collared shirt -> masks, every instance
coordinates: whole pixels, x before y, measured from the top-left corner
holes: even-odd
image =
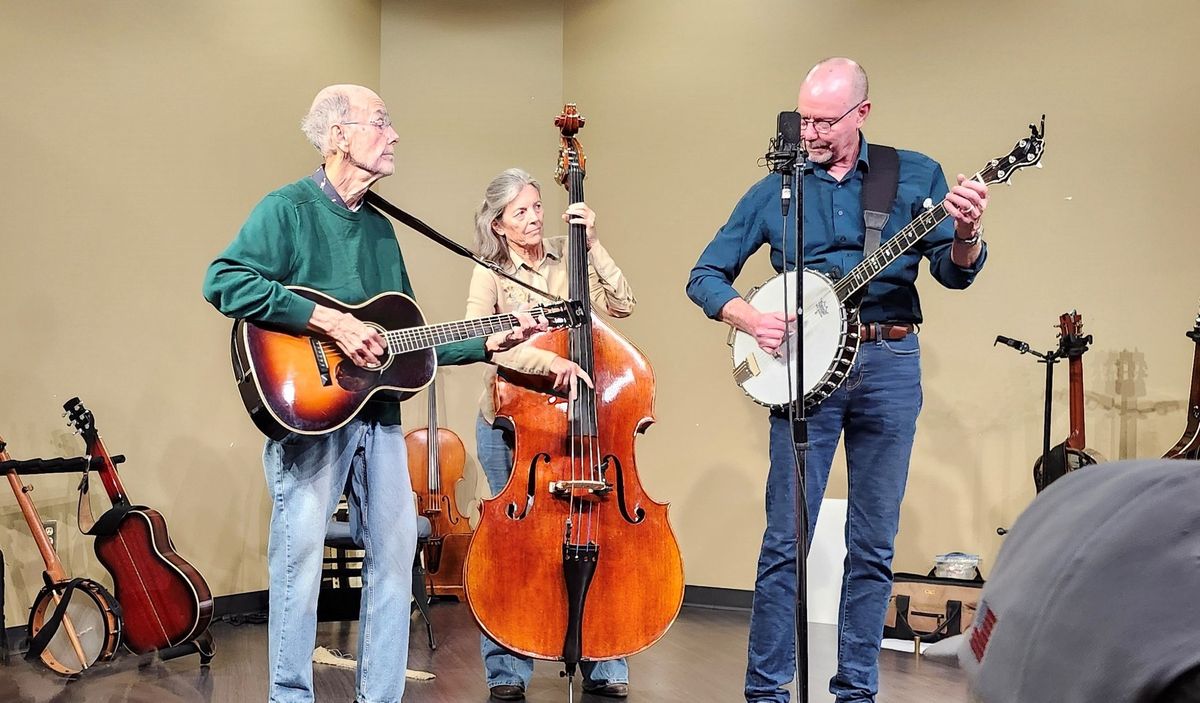
[[[795,269],[793,220],[780,215],[781,174],[770,174],[750,188],[691,270],[686,293],[712,318],[717,320],[722,307],[739,294],[731,286],[748,258],[763,244],[770,244],[770,259],[776,272]],[[864,174],[870,167],[865,137],[860,134],[860,154],[856,166],[838,182],[825,167],[808,162],[804,166],[803,186],[804,266],[838,280],[863,260],[865,233],[861,201]],[[955,229],[952,218],[948,218],[880,273],[868,284],[860,313],[862,322],[921,322],[923,318],[915,282],[922,258],[928,259],[932,276],[947,288],[960,289],[970,285],[986,260],[986,245],[970,268],[957,266],[949,256]],[[940,164],[914,151],[899,150],[899,185],[881,240],[886,242],[923,211],[927,198],[937,207],[949,190]],[[784,261],[784,242],[789,254]]]
[[[508,280],[481,266],[475,266],[469,288],[465,317],[469,319],[493,314],[514,312],[522,306],[534,306],[548,302],[535,293]],[[589,294],[594,308],[617,318],[629,316],[636,304],[632,289],[618,266],[603,246],[597,242],[588,251]],[[543,241],[544,254],[541,260],[529,264],[510,247],[507,271],[526,283],[557,296],[566,297],[569,293],[568,265],[566,260],[567,236],[548,238]],[[509,350],[493,354],[490,359],[496,364],[528,374],[544,375],[549,373],[550,365],[558,356],[551,351],[521,344]],[[494,421],[494,404],[492,388],[496,372],[495,367],[489,367],[485,375],[485,387],[480,402],[481,413],[488,422]]]
[[[346,204],[344,200],[329,181],[325,172],[324,163],[311,174],[312,180],[317,184],[325,195],[335,204],[352,211],[357,211],[358,208],[351,208]]]

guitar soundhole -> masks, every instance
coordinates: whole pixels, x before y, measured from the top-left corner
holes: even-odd
[[[351,392],[359,392],[368,390],[378,383],[379,376],[388,365],[390,361],[389,355],[385,352],[381,357],[378,365],[367,368],[360,367],[348,360],[344,360],[337,365],[334,375],[338,385],[345,390]]]

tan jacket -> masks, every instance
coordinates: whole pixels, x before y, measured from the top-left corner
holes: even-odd
[[[547,302],[538,295],[480,266],[473,269],[468,295],[465,318],[469,319],[493,314],[513,312],[523,305],[531,306]],[[632,289],[619,268],[599,242],[589,249],[589,294],[595,308],[617,318],[629,316],[636,303]],[[566,258],[567,238],[563,236],[543,240],[543,259],[531,267],[510,249],[510,259],[520,263],[515,267],[510,263],[507,270],[526,283],[564,298],[570,293]],[[522,344],[509,350],[494,354],[490,360],[495,364],[530,374],[548,374],[556,355],[552,352]],[[479,403],[485,421],[492,422],[495,416],[493,391],[496,369],[491,366],[485,374],[485,388]]]

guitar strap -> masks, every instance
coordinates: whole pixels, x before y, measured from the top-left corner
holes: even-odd
[[[368,191],[365,197],[367,203],[455,254],[471,260],[477,264],[553,302],[563,302],[562,298],[540,289],[519,279],[505,271],[496,263],[484,259],[460,244],[440,233],[419,219],[388,201],[373,191]]]
[[[861,200],[865,227],[864,259],[878,249],[881,241],[881,233],[887,222],[897,192],[899,176],[899,162],[897,150],[889,146],[868,143],[868,155],[869,167],[864,178]]]
[[[114,534],[122,518],[129,512],[144,507],[131,505],[128,502],[116,505],[102,513],[99,519],[94,518],[94,514],[91,508],[89,489],[89,472],[85,470],[78,487],[79,494],[79,500],[77,508],[77,525],[82,534],[94,536],[102,536]]]

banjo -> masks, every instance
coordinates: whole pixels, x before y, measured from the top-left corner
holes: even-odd
[[[735,329],[731,336],[734,381],[755,401],[769,407],[784,406],[802,394],[806,408],[813,408],[841,386],[854,363],[859,344],[859,309],[862,293],[870,281],[941,223],[950,213],[927,198],[923,212],[836,282],[818,271],[804,269],[799,277],[795,270],[779,274],[748,293],[746,301],[760,312],[783,312],[786,298],[796,295],[798,277],[803,284],[803,393],[789,393],[789,386],[796,388],[798,383],[787,355],[788,343],[782,344],[775,355],[761,349],[752,335]],[[971,179],[989,185],[1009,181],[1016,170],[1040,164],[1044,146],[1044,116],[1041,125],[1030,125],[1031,136],[1019,141],[1009,154],[990,161]],[[791,340],[796,339],[794,326],[789,332]],[[787,306],[791,312],[795,310],[794,303]]]

